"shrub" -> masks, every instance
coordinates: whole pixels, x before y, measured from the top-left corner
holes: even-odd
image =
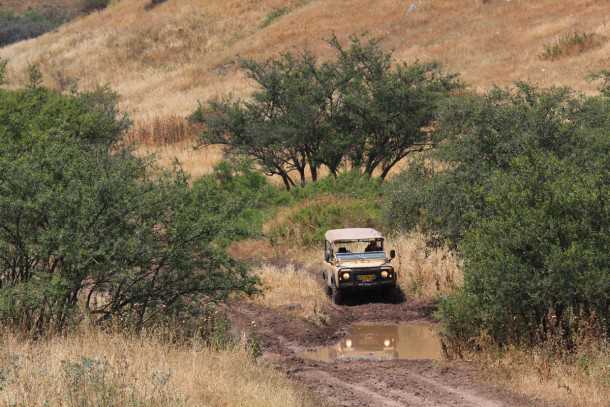
[[[0,59],[0,86],[5,84],[6,82],[6,77],[7,67],[8,61],[1,58]]]
[[[0,47],[2,47],[20,41],[36,37],[53,30],[70,19],[72,17],[70,13],[58,8],[51,7],[47,7],[28,11],[20,15],[18,15],[11,11],[6,11],[0,10]]]
[[[314,198],[321,195],[337,195],[356,198],[369,198],[377,201],[381,196],[383,192],[382,183],[380,179],[367,177],[362,175],[356,171],[351,171],[342,173],[335,177],[333,176],[324,177],[317,182],[308,184],[302,188],[295,189],[291,191],[291,195],[294,199],[299,200]]]
[[[313,200],[307,200],[291,209],[287,216],[272,226],[269,235],[274,243],[288,243],[303,246],[318,246],[322,243],[325,232],[330,229],[350,227],[380,227],[380,210],[377,202],[367,199],[358,199],[343,197],[321,196]]]
[[[145,6],[145,10],[147,10],[147,11],[151,10],[157,6],[166,2],[168,0],[150,0],[150,2]]]
[[[260,27],[264,28],[270,25],[276,20],[289,13],[291,8],[287,7],[280,7],[274,9],[268,14],[267,14]]]
[[[531,343],[543,339],[551,332],[562,330],[569,342],[582,315],[588,318],[593,314],[607,333],[610,327],[610,316],[609,312],[610,288],[604,281],[610,281],[610,256],[607,249],[610,245],[610,175],[607,169],[609,165],[610,144],[606,136],[604,140],[591,140],[604,150],[605,158],[589,156],[594,162],[586,166],[548,155],[517,158],[513,164],[511,173],[495,173],[489,181],[490,189],[485,196],[485,201],[494,215],[482,221],[467,233],[460,246],[465,259],[466,277],[464,290],[450,306],[442,309],[452,332],[463,335],[463,323],[456,323],[455,318],[465,318],[471,327],[470,335],[477,334],[471,328],[483,329],[499,341],[526,339]],[[467,306],[458,310],[450,308],[465,302]]]
[[[438,150],[405,172],[393,182],[386,212],[391,215],[390,223],[399,228],[412,229],[418,225],[433,236],[436,243],[447,242],[459,249],[464,259],[464,288],[441,305],[441,313],[450,334],[466,341],[483,329],[499,343],[514,341],[536,341],[557,330],[564,332],[567,343],[578,326],[577,315],[587,318],[594,316],[607,333],[610,329],[610,285],[608,248],[610,221],[610,138],[610,100],[604,96],[588,97],[575,95],[567,89],[539,89],[520,83],[515,90],[493,90],[483,97],[467,96],[457,98],[446,105],[439,116],[437,136],[441,141]]]
[[[577,55],[596,47],[601,44],[601,39],[597,34],[582,32],[574,32],[574,33],[563,35],[554,43],[544,45],[544,50],[540,57],[541,59],[553,61],[562,57]]]
[[[189,187],[188,179],[179,171],[156,171],[148,159],[136,157],[118,143],[129,121],[116,111],[116,95],[106,89],[67,97],[38,87],[21,91],[0,91],[0,285],[0,320],[2,324],[36,335],[64,329],[77,314],[79,300],[94,322],[112,321],[139,329],[153,323],[160,314],[171,313],[200,300],[221,301],[233,292],[252,292],[256,280],[249,277],[244,268],[226,255],[222,243],[234,219],[221,216],[237,210],[216,213],[216,209],[224,205],[220,202],[209,203]]]
[[[273,209],[283,203],[287,203],[290,199],[287,193],[269,184],[266,177],[252,169],[250,161],[244,161],[231,164],[225,161],[216,166],[213,173],[202,177],[193,183],[193,194],[196,200],[205,207],[210,216],[210,222],[215,217],[218,222],[225,222],[229,219],[222,234],[216,237],[226,242],[243,238],[260,236],[263,223]]]
[[[90,13],[95,11],[99,11],[104,9],[110,5],[111,0],[83,0],[83,4],[81,8],[81,11],[85,13]]]

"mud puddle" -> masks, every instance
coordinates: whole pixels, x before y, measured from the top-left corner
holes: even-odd
[[[301,353],[302,358],[323,362],[331,362],[344,360],[442,360],[441,343],[436,328],[431,323],[376,324],[357,323],[352,325],[347,335],[336,344],[321,347]]]

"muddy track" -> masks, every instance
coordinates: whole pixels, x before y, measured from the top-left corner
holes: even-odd
[[[321,345],[334,343],[344,336],[350,324],[357,322],[379,322],[390,323],[429,320],[434,307],[430,304],[407,301],[400,304],[390,304],[358,299],[350,305],[339,307],[331,305],[327,311],[330,316],[330,324],[320,327],[291,316],[286,312],[269,310],[251,303],[241,303],[231,307],[232,320],[238,327],[255,331],[263,347],[265,358],[287,374],[292,379],[311,390],[319,399],[320,405],[329,406],[388,407],[407,406],[438,407],[445,406],[469,407],[532,406],[547,406],[547,404],[519,396],[486,383],[480,372],[467,362],[440,362],[419,360],[369,361],[362,360],[325,363],[306,360],[299,357],[300,352]]]

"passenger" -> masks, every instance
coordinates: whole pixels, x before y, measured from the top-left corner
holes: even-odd
[[[377,241],[371,241],[367,246],[365,249],[365,252],[377,252],[382,251],[381,243]]]

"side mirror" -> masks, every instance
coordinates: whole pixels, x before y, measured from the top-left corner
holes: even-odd
[[[396,256],[396,252],[393,248],[391,251],[390,249],[390,259],[394,259]]]

